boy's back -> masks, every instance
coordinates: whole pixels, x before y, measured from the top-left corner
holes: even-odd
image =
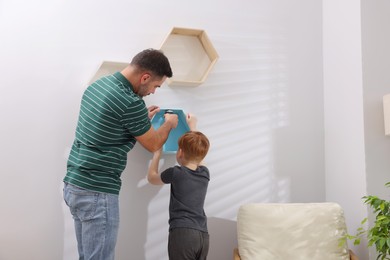
[[[170,220],[169,218],[170,229],[181,227],[197,229],[204,232],[208,232],[207,227],[207,219],[204,210],[204,204],[209,181],[210,177],[208,168],[204,166],[199,166],[196,170],[192,170],[184,166],[176,166],[166,170],[161,173],[161,178],[164,183],[171,183],[170,207],[169,205]]]

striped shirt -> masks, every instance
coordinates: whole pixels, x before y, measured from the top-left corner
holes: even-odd
[[[148,115],[148,111],[142,98],[133,92],[133,87],[125,77],[117,71],[115,74],[101,78],[90,85],[85,91],[82,98],[75,139],[67,163],[67,173],[64,179],[65,182],[90,190],[114,194],[119,194],[121,183],[120,175],[126,167],[127,159],[127,153],[132,149],[136,142],[135,136],[139,136],[145,133],[150,129],[151,125]]]

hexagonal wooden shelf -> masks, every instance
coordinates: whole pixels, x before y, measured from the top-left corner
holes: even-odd
[[[96,80],[103,76],[106,76],[115,73],[115,72],[123,70],[129,63],[122,62],[104,61],[103,61],[95,74],[89,82],[89,84],[93,83]]]
[[[204,30],[183,28],[174,27],[168,35],[160,48],[169,59],[173,72],[173,77],[167,79],[167,84],[171,86],[198,86],[204,82],[219,57],[209,38]]]

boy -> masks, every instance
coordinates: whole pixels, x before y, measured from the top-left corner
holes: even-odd
[[[188,114],[187,121],[190,131],[181,136],[177,143],[179,147],[176,156],[179,166],[170,167],[159,174],[158,170],[161,153],[161,149],[154,153],[149,169],[147,178],[150,183],[156,185],[171,184],[171,189],[169,211],[169,225],[168,254],[170,260],[206,260],[209,248],[209,236],[207,226],[207,218],[204,211],[204,202],[210,177],[208,168],[201,163],[209,150],[209,141],[204,134],[196,130],[197,118]]]

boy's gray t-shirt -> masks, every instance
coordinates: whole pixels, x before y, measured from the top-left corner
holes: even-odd
[[[169,211],[169,230],[176,228],[190,228],[202,231],[203,232],[208,232],[207,225],[207,217],[204,211],[204,204],[210,177],[208,168],[204,166],[199,166],[195,171],[183,166],[175,166],[165,170],[161,174],[161,178],[164,183],[171,183],[171,189]]]

